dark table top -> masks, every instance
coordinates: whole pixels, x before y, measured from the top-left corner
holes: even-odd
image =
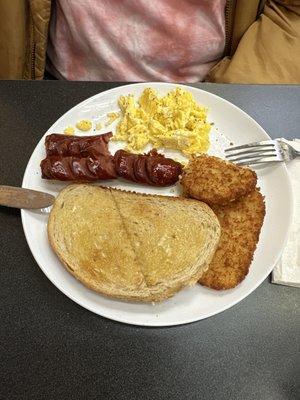
[[[300,398],[300,289],[271,284],[268,279],[246,299],[230,309],[211,318],[187,325],[167,328],[143,328],[117,323],[95,315],[76,304],[56,289],[37,266],[25,241],[19,211],[0,207],[0,302],[0,399],[155,399],[178,400],[208,399],[279,400]],[[118,84],[91,83],[2,81],[0,85],[0,184],[20,185],[27,162],[40,137],[58,117],[81,100]],[[201,88],[224,97],[250,114],[273,137],[300,138],[300,86],[265,86],[198,84]]]

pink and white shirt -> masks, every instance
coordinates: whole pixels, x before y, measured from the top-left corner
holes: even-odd
[[[194,82],[202,80],[223,54],[225,42],[225,0],[56,0],[50,26],[50,40],[47,53],[49,61],[48,70],[57,77],[69,80],[130,81],[157,81]]]

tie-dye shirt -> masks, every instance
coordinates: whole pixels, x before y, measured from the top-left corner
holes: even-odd
[[[203,80],[208,72],[222,56],[225,43],[225,0],[84,0],[56,0],[50,26],[50,40],[48,48],[48,70],[58,77],[69,80],[132,81],[157,81],[194,82]]]

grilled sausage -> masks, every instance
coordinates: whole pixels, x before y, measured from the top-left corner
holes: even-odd
[[[158,186],[169,186],[174,184],[179,180],[179,176],[182,172],[182,168],[181,164],[177,162],[172,159],[166,158],[162,155],[154,155],[153,153],[148,156],[147,161],[147,171],[148,175],[151,180],[153,185]]]
[[[96,158],[100,156],[106,156],[110,155],[108,148],[108,143],[113,134],[109,132],[101,135],[87,136],[84,137],[64,135],[60,134],[53,134],[47,135],[45,141],[45,145],[47,157],[52,156],[61,156],[84,157],[91,157]]]
[[[170,186],[177,182],[178,178],[182,171],[181,164],[160,154],[156,150],[152,150],[147,154],[132,154],[123,150],[118,150],[112,157],[108,148],[108,143],[113,133],[109,132],[104,134],[85,137],[63,135],[61,134],[50,134],[45,138],[46,158],[41,162],[42,178],[47,179],[53,179],[65,181],[91,181],[113,179],[120,177],[133,182],[155,186]]]
[[[63,181],[79,181],[83,182],[101,180],[113,179],[117,178],[114,162],[112,156],[102,156],[96,159],[89,157],[81,158],[73,157],[50,156],[41,161],[42,179],[51,179]]]
[[[154,186],[169,186],[176,183],[182,171],[182,167],[180,163],[168,158],[154,150],[145,155],[132,154],[123,150],[118,150],[115,154],[114,158],[116,171],[118,176],[131,181],[144,184],[148,184]]]
[[[152,183],[148,176],[147,169],[147,162],[148,156],[146,155],[140,155],[137,157],[135,157],[134,170],[134,174],[137,182],[144,184],[152,185]]]
[[[114,156],[114,160],[116,172],[118,176],[130,181],[137,182],[134,172],[134,164],[136,159],[136,155],[134,154],[128,153],[122,150],[120,150],[116,152]]]

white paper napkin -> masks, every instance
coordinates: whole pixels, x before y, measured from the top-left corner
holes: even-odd
[[[275,267],[272,273],[272,281],[273,283],[291,286],[300,287],[300,158],[299,158],[287,163],[287,166],[292,184],[294,203],[294,212],[292,225],[288,240],[283,252],[281,259]],[[295,139],[291,144],[298,150],[300,151],[300,139]]]

